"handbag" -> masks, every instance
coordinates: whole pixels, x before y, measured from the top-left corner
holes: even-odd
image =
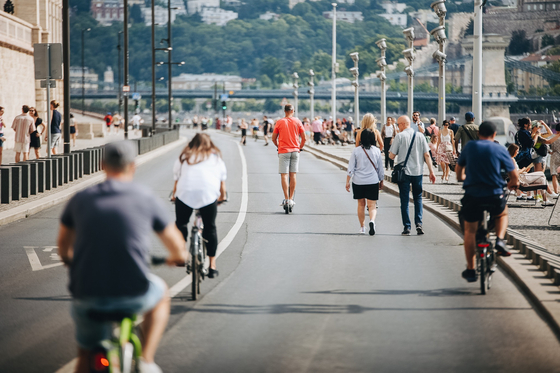
[[[453,152],[453,147],[451,143],[447,143],[449,144],[445,144],[445,152],[448,153]]]
[[[546,177],[543,171],[536,171],[535,172],[529,173],[523,173],[519,175],[519,180],[521,185],[527,187],[527,186],[536,185],[543,185],[543,187],[546,183]]]
[[[402,182],[404,179],[406,174],[405,173],[405,168],[410,155],[413,144],[416,136],[416,132],[415,132],[407,153],[407,155],[404,162],[399,164],[395,165],[392,173],[392,182],[397,184]]]
[[[549,151],[549,146],[546,144],[542,143],[538,143],[534,145],[535,152],[536,152],[538,156],[545,157],[548,155]]]

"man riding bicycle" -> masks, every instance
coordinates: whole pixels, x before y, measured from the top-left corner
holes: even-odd
[[[140,367],[141,372],[162,372],[154,362],[154,355],[167,323],[170,312],[170,301],[165,282],[149,272],[148,262],[152,231],[156,232],[170,253],[167,265],[184,264],[186,260],[185,241],[169,215],[165,206],[152,192],[132,182],[135,171],[134,159],[137,152],[131,142],[123,141],[106,145],[103,160],[107,180],[78,193],[69,201],[62,214],[58,239],[59,255],[70,268],[70,291],[73,297],[71,311],[76,327],[76,337],[79,347],[76,372],[89,372],[90,351],[99,346],[100,342],[111,337],[111,322],[94,321],[90,317],[91,312],[143,314],[144,341],[143,356]]]
[[[467,268],[461,275],[469,282],[478,281],[475,266],[476,244],[476,235],[479,223],[483,218],[483,213],[486,209],[495,221],[496,239],[495,247],[498,255],[507,256],[512,255],[507,249],[504,239],[508,223],[506,199],[504,192],[505,181],[501,174],[501,170],[505,170],[510,178],[506,186],[510,189],[516,189],[519,184],[518,177],[509,153],[503,146],[495,142],[496,132],[496,126],[493,122],[485,121],[479,126],[479,141],[470,141],[463,150],[458,160],[456,168],[457,179],[459,182],[464,181],[463,186],[465,193],[461,201],[462,206],[460,214],[464,222],[464,246],[467,264]]]
[[[284,195],[284,199],[281,206],[288,205],[290,209],[296,204],[293,200],[296,186],[296,175],[298,171],[299,159],[300,152],[303,148],[306,140],[304,135],[305,131],[302,122],[298,119],[293,117],[294,113],[294,107],[289,104],[284,107],[285,114],[285,118],[278,120],[274,129],[272,139],[273,143],[278,147],[279,165],[279,172],[281,175],[281,182]]]

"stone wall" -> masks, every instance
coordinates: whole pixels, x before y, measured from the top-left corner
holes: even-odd
[[[20,114],[22,105],[36,106],[36,98],[34,74],[34,62],[32,40],[33,25],[4,12],[0,11],[0,106],[5,107],[4,121],[7,126],[11,126],[13,119]],[[14,144],[14,132],[9,128],[4,131],[7,140],[3,145],[7,148],[13,148]]]
[[[556,11],[551,11],[541,12],[537,11],[531,12],[518,12],[517,9],[510,9],[494,10],[490,9],[483,17],[483,21],[484,33],[495,33],[510,36],[513,31],[520,30],[525,30],[528,36],[532,35],[538,30],[548,30],[556,28],[560,25],[560,10]]]

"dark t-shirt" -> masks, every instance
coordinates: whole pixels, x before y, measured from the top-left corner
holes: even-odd
[[[61,133],[60,124],[61,126],[62,119],[61,114],[57,110],[53,110],[52,114],[53,114],[51,122],[51,134]]]
[[[458,162],[461,167],[465,167],[466,178],[463,185],[466,195],[477,197],[488,197],[502,194],[505,182],[501,175],[502,168],[508,173],[514,170],[514,164],[507,150],[501,145],[488,140],[479,140],[477,141],[469,141],[461,153]]]
[[[69,289],[75,298],[100,297],[117,297],[144,295],[148,288],[148,281],[146,276],[149,272],[148,263],[149,250],[153,231],[160,232],[169,224],[170,220],[162,202],[147,189],[134,183],[108,180],[102,183],[87,189],[75,195],[66,206],[61,218],[62,224],[75,230],[74,256],[70,271],[70,282]]]
[[[521,151],[532,148],[533,146],[533,140],[529,131],[525,129],[522,129],[517,132],[515,139],[516,144],[520,146],[520,151]]]

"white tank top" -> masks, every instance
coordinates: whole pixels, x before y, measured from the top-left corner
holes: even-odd
[[[445,135],[441,134],[441,138],[442,142],[451,142],[451,136],[449,132],[447,133],[449,134]]]
[[[391,124],[391,126],[385,126],[384,129],[385,137],[393,137],[394,128]]]

